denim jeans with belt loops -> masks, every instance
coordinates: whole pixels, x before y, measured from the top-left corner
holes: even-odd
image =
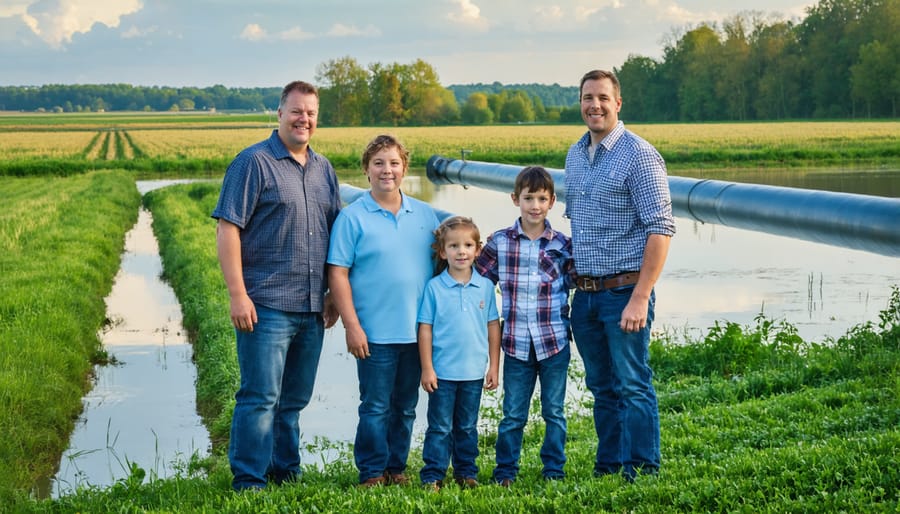
[[[594,473],[598,475],[621,472],[626,478],[633,478],[638,473],[655,473],[660,465],[660,436],[657,398],[652,382],[652,371],[649,365],[649,346],[651,323],[654,317],[655,291],[650,294],[647,325],[641,331],[625,333],[620,327],[621,314],[631,297],[634,286],[625,286],[596,292],[576,291],[572,302],[571,323],[577,347],[584,363],[586,385],[594,397],[593,417],[598,440]]]
[[[312,395],[324,334],[324,323],[320,313],[291,313],[256,305],[258,321],[252,332],[236,331],[237,355],[241,378],[232,420],[229,453],[230,466],[234,476],[232,484],[235,490],[265,487],[268,478],[280,481],[296,478],[300,473],[299,434],[299,413],[309,402]]]

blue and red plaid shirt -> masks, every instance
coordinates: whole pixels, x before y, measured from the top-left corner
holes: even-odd
[[[490,236],[475,263],[475,269],[500,287],[502,295],[502,316],[504,323],[501,346],[506,354],[519,360],[527,361],[532,343],[537,360],[543,360],[556,354],[569,343],[569,291],[574,285],[574,264],[571,239],[563,233],[553,230],[545,219],[545,230],[539,238],[532,240],[523,233],[517,220],[513,226],[497,231]]]

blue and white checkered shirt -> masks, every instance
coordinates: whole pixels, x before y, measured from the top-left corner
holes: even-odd
[[[675,226],[665,164],[659,153],[651,144],[625,128],[620,120],[617,125],[597,146],[592,160],[589,151],[591,140],[589,132],[569,148],[565,164],[566,205],[565,214],[571,221],[575,266],[578,274],[599,277],[630,271],[640,270],[647,239],[650,234],[675,235]]]

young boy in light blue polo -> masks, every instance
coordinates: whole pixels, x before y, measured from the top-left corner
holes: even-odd
[[[575,282],[571,238],[552,228],[546,218],[555,201],[553,179],[543,167],[533,166],[522,170],[516,178],[512,200],[520,210],[520,216],[513,225],[493,233],[475,263],[475,269],[500,287],[502,295],[502,311],[504,322],[501,346],[504,352],[502,419],[499,426],[496,444],[496,466],[493,472],[494,481],[507,488],[515,481],[518,474],[523,435],[536,382],[540,380],[541,413],[546,425],[546,429],[540,455],[543,465],[542,476],[549,480],[564,478],[565,446],[567,428],[564,407],[568,367],[570,360],[568,295]]]
[[[428,424],[423,449],[424,466],[420,472],[420,480],[426,488],[436,491],[441,488],[451,460],[454,478],[461,488],[477,487],[478,432],[477,427],[482,388],[492,390],[497,387],[499,368],[499,341],[500,333],[494,288],[492,282],[472,271],[473,262],[481,248],[480,233],[470,218],[455,216],[444,221],[435,232],[435,249],[441,259],[440,264],[444,269],[428,283],[418,315],[418,340],[422,371],[421,382],[423,389],[429,393]]]

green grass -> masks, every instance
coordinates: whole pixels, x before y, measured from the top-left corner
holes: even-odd
[[[97,334],[105,319],[105,299],[119,265],[125,232],[136,222],[139,197],[132,178],[123,172],[97,172],[61,179],[20,179],[0,178],[0,196],[5,200],[0,216],[0,390],[0,506],[15,491],[27,491],[38,477],[51,475],[81,409],[81,399],[88,386],[86,381],[92,362],[103,358]]]
[[[596,479],[590,476],[596,443],[588,402],[569,404],[568,479],[545,483],[540,477],[541,422],[533,423],[525,438],[519,481],[509,490],[489,485],[470,491],[450,486],[436,495],[415,487],[362,491],[355,488],[357,474],[346,446],[341,457],[318,467],[309,465],[301,482],[255,494],[233,494],[225,451],[233,393],[239,384],[226,293],[214,252],[214,221],[208,218],[218,193],[218,184],[189,184],[151,192],[144,200],[152,210],[167,276],[182,304],[185,325],[195,338],[195,354],[199,368],[198,397],[215,441],[212,457],[185,463],[180,477],[144,483],[141,469],[106,490],[88,488],[54,501],[20,500],[18,509],[33,512],[472,512],[861,512],[895,512],[900,506],[900,378],[900,291],[896,287],[878,322],[857,326],[840,339],[814,343],[801,340],[793,326],[760,317],[753,326],[717,323],[702,340],[684,344],[666,340],[654,341],[651,350],[660,402],[663,466],[659,477],[641,477],[632,485],[615,476]],[[487,483],[492,466],[497,409],[484,409],[481,427],[481,481]],[[413,474],[422,466],[418,442],[409,463]],[[573,366],[570,387],[583,390],[582,373]],[[316,440],[310,446],[333,452],[335,444]],[[537,404],[531,414],[538,420]]]
[[[569,404],[568,477],[556,483],[541,480],[539,450],[543,433],[537,404],[531,409],[535,421],[526,434],[519,479],[510,490],[488,485],[471,491],[450,486],[435,495],[415,486],[362,491],[355,487],[357,474],[346,445],[321,440],[309,442],[310,450],[340,454],[336,460],[306,467],[302,482],[251,494],[233,494],[225,451],[234,394],[239,378],[235,359],[233,334],[228,317],[228,299],[215,254],[215,222],[209,216],[217,198],[219,184],[195,183],[147,193],[145,203],[152,210],[166,275],[182,305],[185,326],[193,336],[198,371],[197,398],[215,445],[211,457],[182,462],[179,477],[146,481],[145,471],[133,466],[130,476],[105,489],[87,487],[55,501],[26,499],[27,486],[18,485],[9,509],[22,512],[658,512],[896,512],[900,505],[900,322],[900,291],[894,286],[890,301],[876,322],[858,326],[836,340],[809,342],[801,340],[792,325],[759,317],[752,326],[717,323],[703,339],[685,344],[665,339],[653,341],[651,352],[660,404],[663,467],[659,477],[641,477],[632,485],[615,476],[593,479],[591,472],[596,442],[587,400]],[[479,465],[483,484],[489,481],[498,412],[488,407],[482,413]],[[47,203],[54,186],[26,193],[41,181],[20,181],[18,212]],[[573,365],[569,387],[584,392],[582,372]],[[409,461],[414,476],[422,465],[419,440]],[[28,227],[3,233],[21,242]]]

